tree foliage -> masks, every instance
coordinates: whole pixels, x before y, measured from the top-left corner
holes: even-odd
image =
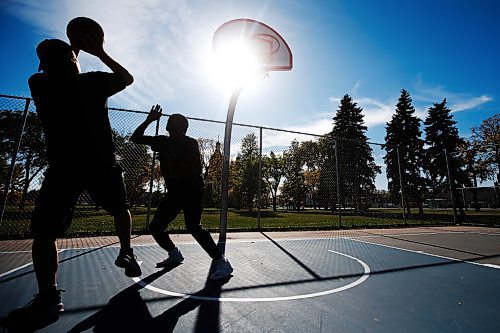
[[[220,207],[222,180],[223,161],[223,157],[221,143],[217,142],[215,145],[213,152],[209,159],[206,167],[205,180],[205,193],[204,202],[206,206],[213,207]]]
[[[358,212],[366,210],[369,205],[367,198],[375,191],[375,177],[380,171],[380,167],[375,164],[373,156],[373,151],[368,143],[368,139],[365,134],[367,128],[364,124],[364,120],[363,109],[358,106],[347,93],[340,102],[339,108],[334,118],[334,126],[330,136],[335,143],[335,147],[338,160],[338,171],[335,167],[339,180],[339,192],[344,202],[348,202],[352,204]]]
[[[282,156],[278,155],[276,155],[272,150],[268,156],[264,156],[262,166],[263,168],[262,172],[262,176],[265,182],[269,189],[272,199],[272,206],[274,211],[278,210],[277,209],[277,201],[278,191],[284,172],[284,161]]]
[[[457,154],[459,147],[463,147],[465,142],[459,136],[457,127],[450,110],[446,105],[446,98],[440,103],[435,103],[428,110],[428,115],[425,120],[424,124],[425,136],[425,143],[428,147],[425,152],[424,166],[434,187],[442,187],[444,182],[446,182],[448,177],[448,169],[447,158],[445,152],[448,152],[448,161],[456,186],[464,186],[467,182],[467,177],[465,176],[463,159]]]
[[[484,120],[483,120],[481,124],[472,128],[471,143],[477,155],[478,161],[478,175],[482,181],[493,180],[496,187],[497,207],[500,207],[500,114],[496,114]]]
[[[258,195],[259,182],[263,182],[259,178],[259,148],[256,135],[253,132],[243,138],[241,148],[234,165],[234,169],[232,175],[234,179],[235,192],[238,200],[242,205],[250,211],[252,211],[254,206],[255,201]]]
[[[149,180],[151,172],[151,155],[149,154],[147,146],[134,143],[130,141],[130,135],[122,135],[116,131],[113,131],[114,141],[116,149],[116,154],[124,172],[124,181],[126,186],[128,198],[132,207],[142,202],[140,201],[146,191],[146,186]]]
[[[293,207],[299,212],[305,201],[306,190],[305,182],[304,169],[303,167],[305,163],[303,153],[299,143],[297,140],[293,140],[288,150],[283,153],[284,165],[284,173],[285,179],[282,188],[282,192],[283,200]]]
[[[16,162],[10,190],[15,194],[14,197],[18,197],[19,208],[23,209],[26,203],[30,186],[46,167],[47,163],[45,151],[45,139],[42,125],[36,113],[28,112],[26,120],[23,135],[16,158]],[[2,191],[6,190],[3,187],[7,180],[12,158],[16,148],[15,146],[21,131],[24,119],[22,111],[4,110],[0,112],[0,134],[0,160],[2,185]]]
[[[422,175],[424,152],[424,142],[421,138],[420,124],[421,120],[415,116],[415,110],[412,104],[412,100],[408,91],[402,89],[396,108],[391,120],[386,125],[386,132],[384,148],[386,152],[384,159],[386,166],[386,173],[388,181],[388,188],[394,198],[400,198],[401,190],[404,195],[406,209],[408,214],[410,214],[410,202],[414,202],[418,207],[421,214],[423,213],[422,203],[423,199],[423,191],[425,187],[425,180]],[[400,169],[401,171],[402,179],[400,179]]]
[[[453,187],[455,205],[459,208],[461,217],[464,213],[463,204],[456,187],[462,187],[471,185],[465,169],[464,158],[459,150],[465,143],[463,139],[459,137],[458,130],[452,116],[451,111],[446,105],[446,98],[440,103],[435,103],[428,110],[428,115],[425,120],[425,143],[428,147],[425,152],[424,167],[429,176],[431,185],[434,189],[439,188],[445,188],[447,184],[443,181],[445,181]]]

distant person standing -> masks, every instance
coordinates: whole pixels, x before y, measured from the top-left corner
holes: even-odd
[[[212,280],[218,280],[228,278],[233,270],[229,262],[218,248],[208,232],[200,224],[202,213],[202,202],[204,186],[199,148],[197,141],[186,135],[188,124],[187,118],[180,114],[174,114],[169,117],[166,128],[170,136],[147,136],[143,134],[148,125],[160,118],[162,110],[158,104],[152,107],[150,112],[146,119],[134,132],[131,137],[131,141],[151,146],[152,150],[159,153],[160,168],[168,190],[158,207],[150,226],[151,234],[160,246],[168,252],[168,257],[163,261],[158,263],[156,267],[163,267],[174,266],[181,263],[184,259],[180,251],[171,240],[166,230],[168,226],[182,210],[184,214],[186,228],[212,259],[216,260],[216,270],[208,277]]]
[[[37,46],[36,51],[40,61],[39,69],[41,73],[34,74],[29,79],[29,85],[46,138],[46,151],[48,166],[31,219],[31,231],[33,239],[32,251],[33,263],[39,291],[34,300],[25,307],[12,311],[9,315],[9,319],[32,320],[40,320],[50,317],[56,317],[63,307],[61,300],[61,290],[57,290],[56,277],[58,269],[58,252],[56,238],[62,236],[69,226],[78,197],[83,191],[87,191],[95,202],[113,215],[117,234],[121,245],[120,251],[115,263],[119,267],[124,268],[127,276],[136,277],[142,274],[130,244],[131,234],[131,217],[121,168],[116,161],[114,144],[106,106],[107,98],[121,91],[133,82],[133,77],[128,71],[107,54],[98,38],[90,33],[84,38],[85,51],[95,56],[111,69],[112,73],[102,72],[81,73],[77,57],[69,44],[59,39],[46,39]]]

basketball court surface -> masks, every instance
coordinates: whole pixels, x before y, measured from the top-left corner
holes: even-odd
[[[165,258],[165,254],[148,235],[134,237],[135,252],[143,270],[141,278],[127,278],[121,269],[113,266],[118,249],[113,237],[85,239],[65,239],[60,241],[59,288],[65,289],[63,299],[65,310],[57,321],[40,329],[40,332],[348,332],[500,332],[500,230],[492,228],[454,227],[430,228],[305,232],[229,233],[223,247],[234,269],[233,276],[227,281],[216,283],[208,281],[211,260],[189,235],[174,235],[174,240],[183,253],[186,261],[172,269],[156,269],[155,263]],[[0,316],[4,317],[11,310],[27,303],[37,291],[30,253],[30,241],[1,241],[0,248]]]

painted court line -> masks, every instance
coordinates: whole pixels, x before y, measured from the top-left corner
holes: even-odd
[[[22,269],[32,265],[34,263],[30,262],[28,263],[15,268],[3,273],[0,273],[0,278],[1,278],[7,275],[15,272]],[[60,249],[58,252],[59,254],[65,251],[65,249]],[[31,252],[30,250],[29,252]],[[23,252],[24,254],[24,251]]]
[[[186,298],[205,301],[228,302],[271,302],[304,299],[328,295],[331,294],[336,293],[350,289],[362,283],[367,280],[371,272],[369,266],[361,260],[355,257],[339,252],[331,250],[327,250],[329,252],[349,258],[361,264],[364,270],[363,275],[355,281],[344,286],[319,292],[306,294],[276,297],[212,297],[200,296],[175,292],[155,287],[146,283],[139,278],[132,278],[132,280],[142,286],[142,287],[161,294],[182,298]]]
[[[474,234],[481,235],[496,236],[500,236],[500,234],[490,233],[473,232],[455,231],[445,231],[441,232],[432,232],[412,233],[408,233],[386,234],[373,234],[356,236],[356,237],[361,238],[381,237],[385,237],[389,236],[393,237],[410,236],[416,236],[435,235],[439,235],[460,234]]]
[[[0,255],[3,254],[16,254],[27,253],[31,253],[31,250],[22,250],[18,251],[0,251]]]
[[[289,241],[324,240],[342,239],[343,237],[336,238],[328,237],[309,238],[305,237],[306,238],[275,238],[276,241]],[[225,244],[232,243],[250,243],[267,242],[271,241],[267,239],[263,238],[261,239],[230,239],[226,240]],[[106,247],[107,248],[119,248],[120,246],[118,243],[113,245],[106,246],[84,247],[76,247],[64,248],[67,250],[88,250]],[[200,245],[195,241],[176,241],[176,244],[189,245]],[[159,245],[155,243],[145,244],[132,245],[133,248],[140,247],[154,247]],[[217,240],[213,240],[216,242],[217,244]]]
[[[483,232],[463,231],[444,231],[440,232],[432,232],[412,233],[388,234],[384,236],[409,236],[430,235],[440,235],[459,234],[474,234],[481,235],[496,236],[500,236],[500,233],[487,233]]]
[[[367,244],[379,246],[408,252],[426,255],[428,256],[455,261],[460,262],[476,265],[490,268],[499,269],[500,269],[500,266],[492,264],[484,264],[455,258],[447,257],[429,253],[423,251],[419,251],[402,248],[397,247],[388,245],[381,244],[365,241],[349,238],[344,238],[354,241]]]
[[[21,266],[15,268],[6,272],[0,274],[0,278],[2,278],[4,276],[8,275],[17,271],[24,268],[32,265],[32,262],[25,264]]]

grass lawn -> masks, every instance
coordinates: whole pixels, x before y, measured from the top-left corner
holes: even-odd
[[[341,227],[338,214],[323,210],[306,209],[298,213],[293,211],[285,210],[274,211],[270,210],[262,210],[260,214],[260,228],[266,230],[296,230],[319,229],[360,228],[403,226],[404,222],[401,209],[372,209],[362,215],[357,215],[352,211],[341,211]],[[77,206],[72,223],[66,234],[68,236],[114,234],[113,218],[106,211],[89,206]],[[32,207],[28,207],[24,210],[14,209],[7,209],[0,227],[0,238],[24,238],[29,237],[29,218]],[[258,211],[253,211],[230,209],[228,213],[228,231],[242,231],[259,230]],[[448,224],[453,223],[453,211],[440,209],[426,209],[423,216],[419,216],[417,210],[412,210],[411,215],[407,217],[407,225],[425,225]],[[466,223],[474,223],[499,226],[500,220],[500,210],[484,210],[480,212],[467,211]],[[134,233],[147,233],[147,209],[143,207],[131,209]],[[219,230],[220,211],[216,209],[206,208],[203,213],[201,225],[213,232]],[[185,232],[182,212],[169,226],[169,230],[176,232]],[[155,212],[154,207],[150,213],[150,220]]]

